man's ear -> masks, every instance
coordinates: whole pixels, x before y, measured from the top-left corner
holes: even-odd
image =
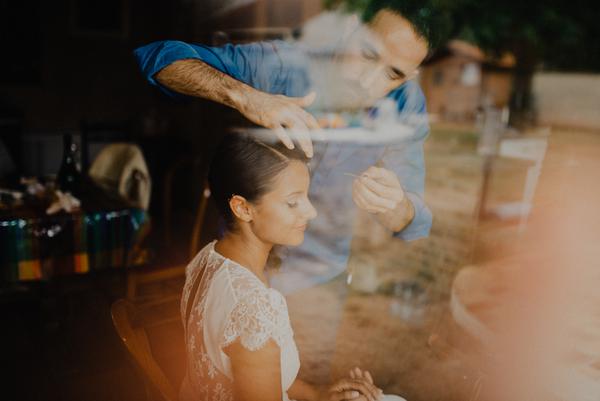
[[[229,206],[235,217],[245,222],[249,222],[252,221],[253,216],[251,207],[248,201],[244,197],[237,195],[235,195],[230,198],[229,202]]]

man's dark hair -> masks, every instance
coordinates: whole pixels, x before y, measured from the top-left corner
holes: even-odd
[[[451,0],[347,0],[343,1],[337,0],[327,0],[325,5],[331,8],[341,5],[347,10],[360,13],[364,22],[370,22],[380,10],[385,9],[395,12],[401,15],[413,25],[415,32],[424,38],[427,42],[430,49],[434,49],[444,44],[451,34],[453,29],[453,19],[450,10],[450,6]]]

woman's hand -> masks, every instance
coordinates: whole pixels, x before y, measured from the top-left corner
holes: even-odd
[[[349,378],[341,379],[329,386],[321,389],[318,399],[318,401],[343,401],[347,400],[358,401],[379,401],[383,394],[382,390],[376,387],[372,382],[370,375],[366,376],[361,373],[361,377]]]
[[[356,367],[349,371],[349,376],[353,379],[366,379],[369,383],[374,385],[374,383],[373,379],[371,375],[367,370],[363,371],[360,368]]]
[[[350,378],[355,379],[363,379],[367,380],[370,384],[374,385],[374,383],[373,379],[371,375],[367,370],[363,371],[360,368],[356,367],[349,371],[349,374]],[[367,398],[361,395],[358,399],[352,401],[365,401],[368,399]],[[381,395],[383,395],[383,394],[380,389]]]

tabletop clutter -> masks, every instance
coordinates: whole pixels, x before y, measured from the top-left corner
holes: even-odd
[[[22,177],[14,188],[0,188],[0,282],[11,282],[27,280],[45,280],[57,275],[76,273],[87,273],[94,270],[132,265],[132,252],[138,245],[149,229],[149,218],[144,208],[104,186],[99,185],[92,177],[79,171],[77,164],[77,147],[70,135],[65,135],[63,159],[57,175],[44,177]]]

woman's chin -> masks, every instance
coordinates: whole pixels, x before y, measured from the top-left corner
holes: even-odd
[[[281,245],[294,246],[298,246],[302,244],[304,240],[304,233],[302,230],[301,232],[291,235],[282,242]]]

